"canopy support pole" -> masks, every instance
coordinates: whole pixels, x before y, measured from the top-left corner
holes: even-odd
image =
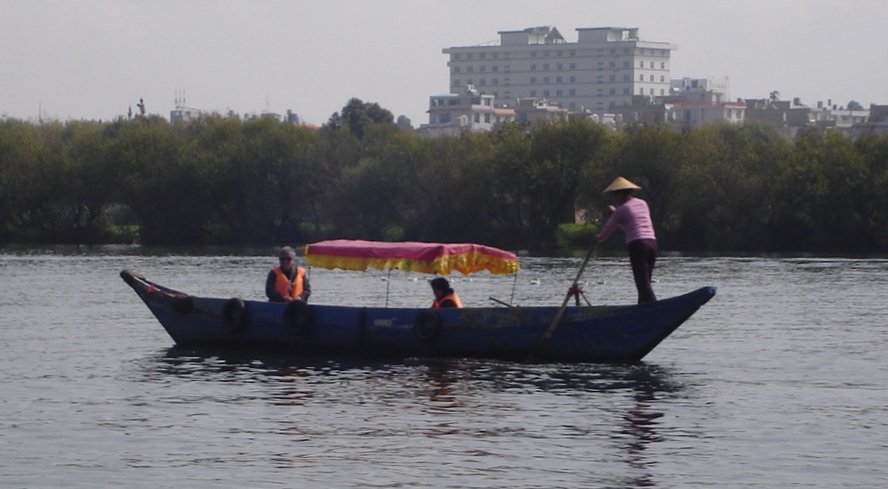
[[[391,278],[392,269],[389,269],[386,278],[386,292],[385,307],[388,308],[389,300],[390,283],[391,281],[390,276]]]
[[[513,282],[513,285],[509,302],[510,306],[514,304],[514,300],[517,283],[517,281],[519,270],[516,270]]]

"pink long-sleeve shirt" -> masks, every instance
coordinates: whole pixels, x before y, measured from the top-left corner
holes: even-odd
[[[637,197],[633,197],[616,208],[610,218],[601,230],[596,237],[600,241],[606,239],[618,226],[625,235],[625,243],[629,243],[636,240],[643,239],[656,239],[650,216],[649,208],[646,201]]]

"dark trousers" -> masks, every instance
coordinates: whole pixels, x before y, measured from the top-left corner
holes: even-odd
[[[646,239],[640,239],[628,243],[627,247],[634,278],[638,293],[638,304],[652,302],[657,300],[652,288],[651,279],[657,256],[657,244],[656,240]]]

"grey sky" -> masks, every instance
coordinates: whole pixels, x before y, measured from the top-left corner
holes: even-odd
[[[776,89],[782,98],[801,97],[804,104],[822,100],[844,105],[852,99],[864,104],[888,102],[888,1],[884,0],[532,0],[291,0],[0,0],[0,116],[35,120],[41,107],[46,116],[62,119],[115,119],[144,96],[148,111],[168,117],[177,91],[184,91],[188,106],[210,111],[246,113],[295,111],[310,123],[321,124],[352,97],[379,104],[397,115],[407,115],[416,126],[427,121],[428,96],[447,92],[448,74],[443,47],[478,44],[499,39],[496,32],[540,25],[556,26],[570,43],[576,41],[575,28],[605,26],[638,27],[642,40],[672,42],[680,47],[672,56],[672,77],[729,76],[732,97],[763,98]]]

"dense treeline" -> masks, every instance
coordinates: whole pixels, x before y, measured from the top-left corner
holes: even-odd
[[[266,119],[246,120],[212,115],[186,126],[175,126],[158,117],[103,122],[29,123],[16,120],[0,120],[0,243],[92,243],[137,241],[147,244],[264,244],[301,243],[333,237],[388,240],[469,241],[512,247],[536,248],[557,246],[560,225],[573,222],[578,209],[592,222],[603,222],[607,203],[600,191],[619,174],[645,187],[641,195],[650,203],[662,249],[696,251],[885,252],[888,245],[888,135],[851,140],[835,133],[810,130],[790,141],[763,126],[710,126],[682,133],[659,127],[639,127],[615,132],[581,119],[528,126],[511,124],[489,133],[463,135],[458,138],[432,139],[397,129],[387,110],[354,99],[319,130]]]

